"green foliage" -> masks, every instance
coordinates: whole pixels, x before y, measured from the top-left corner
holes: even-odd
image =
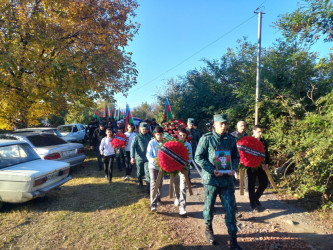
[[[332,135],[333,105],[332,83],[333,79],[333,56],[319,59],[316,54],[284,41],[277,41],[272,47],[262,50],[262,62],[259,110],[260,123],[266,127],[265,137],[270,140],[270,150],[274,167],[286,168],[286,174],[280,181],[281,186],[285,187],[300,197],[316,194],[320,196],[324,204],[330,206],[332,199],[332,157],[333,139]],[[206,66],[200,70],[189,71],[185,76],[168,80],[166,91],[158,97],[162,106],[167,96],[170,102],[173,113],[177,119],[187,120],[187,118],[192,117],[204,123],[211,119],[214,113],[227,113],[229,121],[229,133],[239,120],[245,120],[250,128],[254,123],[254,117],[256,70],[256,46],[243,39],[235,49],[228,49],[227,53],[222,56],[220,60],[206,61]]]
[[[9,126],[24,127],[38,124],[39,119],[52,114],[58,114],[72,104],[78,101],[88,107],[93,105],[94,100],[101,98],[106,99],[116,93],[121,92],[125,94],[131,86],[135,85],[137,72],[131,58],[131,53],[125,51],[128,41],[132,40],[138,29],[138,24],[131,21],[138,3],[134,0],[119,1],[101,0],[85,1],[81,0],[73,1],[61,0],[19,1],[3,0],[0,5],[0,128]]]
[[[161,107],[160,105],[155,103],[153,104],[149,104],[146,102],[145,102],[140,105],[142,106],[135,107],[132,112],[133,117],[137,117],[143,120],[155,118],[157,121],[161,121],[162,120],[159,114]]]
[[[279,28],[288,39],[299,39],[300,41],[304,41],[311,44],[323,37],[324,41],[329,42],[333,41],[333,4],[331,0],[303,0],[303,4],[297,9],[293,12],[284,14],[280,18],[275,24],[277,28]]]

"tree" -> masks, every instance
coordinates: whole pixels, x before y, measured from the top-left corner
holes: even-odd
[[[137,117],[144,120],[149,119],[155,118],[156,120],[159,110],[160,112],[160,105],[156,104],[157,103],[149,104],[146,101],[139,106],[134,108],[132,114],[135,117]]]
[[[23,1],[4,0],[0,6],[0,124],[21,127],[36,124],[39,118],[52,114],[56,114],[78,101],[86,106],[92,106],[94,100],[100,98],[106,100],[115,93],[120,92],[125,93],[136,81],[137,72],[134,64],[131,60],[131,53],[125,52],[124,48],[137,32],[138,24],[132,22],[137,4],[135,0],[97,0],[85,1],[49,0]]]
[[[294,11],[294,12],[283,14],[275,24],[278,29],[282,30],[284,36],[285,36],[289,39],[298,39],[307,42],[311,44],[318,40],[322,36],[324,37],[324,41],[329,42],[333,41],[333,5],[331,0],[304,0],[305,4]]]

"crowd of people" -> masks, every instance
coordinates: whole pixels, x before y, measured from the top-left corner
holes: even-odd
[[[206,124],[209,132],[201,136],[197,128],[197,122],[192,118],[188,118],[186,128],[179,128],[177,132],[177,141],[184,143],[189,151],[189,160],[185,171],[180,172],[175,176],[173,185],[175,197],[174,205],[178,207],[180,216],[186,215],[186,176],[190,177],[190,166],[195,164],[202,169],[201,180],[204,187],[205,197],[203,211],[203,216],[206,226],[205,233],[207,240],[211,245],[216,243],[213,230],[213,210],[218,194],[225,210],[225,221],[230,239],[230,249],[241,249],[237,242],[237,232],[236,219],[238,211],[235,196],[236,173],[242,167],[236,142],[247,135],[245,121],[239,121],[234,132],[228,134],[227,125],[227,116],[218,114],[214,116],[211,123]],[[99,170],[104,170],[108,182],[112,184],[112,176],[114,157],[120,171],[125,168],[124,180],[129,180],[134,164],[137,170],[136,176],[140,187],[146,186],[146,192],[150,194],[150,211],[156,211],[161,202],[161,195],[162,181],[157,183],[159,169],[156,162],[159,148],[164,142],[164,129],[156,123],[156,120],[141,122],[137,130],[131,122],[125,129],[124,122],[112,119],[107,122],[106,120],[99,122],[93,118],[87,127],[86,133],[89,138],[90,148],[96,152]],[[263,127],[259,125],[255,125],[252,130],[252,136],[259,140],[263,145],[265,150],[265,158],[262,164],[257,168],[247,168],[244,181],[246,191],[249,197],[250,205],[253,212],[259,212],[264,209],[259,200],[268,184],[268,179],[265,172],[268,168],[269,162],[269,155],[267,143],[262,137]],[[229,152],[231,169],[226,172],[220,171],[216,166],[216,155],[222,152]],[[128,139],[128,145],[123,149],[114,149],[110,142],[115,133],[122,131]],[[256,177],[259,181],[259,185],[256,190]],[[191,133],[190,142],[185,139]]]

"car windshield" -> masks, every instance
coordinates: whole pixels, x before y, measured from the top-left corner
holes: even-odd
[[[27,136],[27,139],[36,147],[42,147],[55,145],[66,144],[67,142],[60,138],[55,135],[51,134],[40,134],[36,135],[33,135]]]
[[[61,133],[63,132],[70,133],[72,130],[72,126],[59,126],[58,129]]]
[[[40,158],[31,147],[27,144],[16,144],[12,145],[0,146],[0,169],[12,166],[18,164],[34,160],[40,159]]]

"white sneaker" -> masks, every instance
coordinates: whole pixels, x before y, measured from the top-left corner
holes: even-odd
[[[180,207],[179,210],[179,214],[182,215],[186,215],[187,213],[185,209],[186,208]]]
[[[157,207],[156,206],[152,206],[151,208],[151,212],[152,210],[153,212],[157,210]]]
[[[175,198],[174,203],[175,206],[179,206],[179,199],[177,198]]]

